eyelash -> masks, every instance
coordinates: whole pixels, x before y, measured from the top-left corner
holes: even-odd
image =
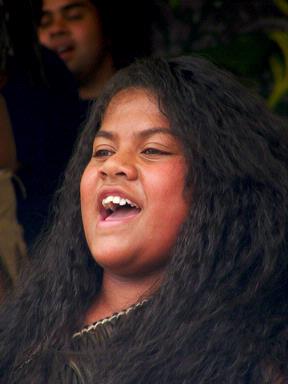
[[[112,150],[106,149],[99,149],[94,152],[93,153],[93,157],[99,158],[104,157],[108,157],[108,156],[113,154],[114,152]],[[104,154],[105,153],[107,154]]]
[[[149,155],[168,155],[171,153],[155,148],[151,147],[153,148],[147,148],[142,151],[142,153]]]
[[[83,14],[81,11],[71,10],[71,13],[68,12],[64,17],[67,20],[79,20],[83,18]],[[53,24],[53,18],[48,16],[43,15],[40,20],[39,26],[43,28],[48,27]]]
[[[74,13],[71,12],[69,15],[69,13],[66,15],[66,19],[69,20],[79,20],[83,18],[83,14],[80,12],[74,12],[76,13],[72,12]]]
[[[50,18],[43,16],[40,21],[39,25],[41,28],[45,28],[51,25],[51,18]]]
[[[148,147],[150,148],[146,148],[140,153],[148,156],[158,156],[156,155],[161,156],[167,155],[166,156],[171,154],[172,153],[168,152],[155,148],[151,147],[152,148]],[[112,156],[115,152],[113,150],[107,149],[99,149],[95,151],[92,156],[95,158],[103,158]]]

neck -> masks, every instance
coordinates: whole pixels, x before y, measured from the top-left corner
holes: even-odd
[[[93,323],[96,321],[112,315],[113,314],[121,311],[136,303],[148,298],[159,286],[162,276],[149,275],[139,280],[120,277],[107,272],[104,272],[101,290],[99,294],[90,308],[87,313],[84,320],[85,325]]]
[[[81,99],[86,100],[92,100],[98,97],[102,90],[105,84],[115,72],[113,65],[112,57],[108,52],[99,62],[91,72],[88,76],[80,80],[79,81],[79,95]]]

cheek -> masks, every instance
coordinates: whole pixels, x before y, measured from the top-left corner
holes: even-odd
[[[183,204],[185,204],[183,196],[183,193],[185,185],[185,180],[187,169],[183,161],[177,161],[162,167],[157,171],[150,174],[149,175],[146,180],[149,187],[150,195],[156,197],[157,200],[160,200],[159,203],[167,204],[173,201],[183,201]]]
[[[89,20],[85,22],[85,25],[83,24],[76,27],[75,28],[73,33],[76,40],[90,47],[93,51],[97,49],[98,50],[99,50],[99,46],[102,46],[102,33],[100,29],[96,26],[94,21]]]
[[[88,166],[85,170],[82,176],[80,184],[80,196],[81,210],[83,219],[83,223],[85,226],[85,219],[87,215],[91,210],[91,205],[95,204],[96,194],[97,172],[95,172]]]
[[[42,31],[38,31],[38,37],[41,44],[45,46],[49,46],[49,34],[46,32]]]
[[[82,45],[86,43],[87,38],[86,36],[86,32],[84,28],[80,25],[77,25],[70,29],[71,34],[73,37],[74,42],[79,43],[77,44],[81,46],[80,47],[82,47]]]
[[[185,221],[189,207],[190,202],[188,200],[184,195],[186,168],[181,162],[164,167],[158,172],[151,175],[147,180],[147,188],[149,184],[149,190],[147,189],[148,197],[151,203],[151,207],[153,207],[150,213],[156,218],[153,223],[153,227],[161,226],[161,232],[166,233],[170,236],[174,233],[173,232],[177,233],[179,226]]]

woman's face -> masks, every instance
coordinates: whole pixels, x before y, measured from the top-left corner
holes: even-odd
[[[163,272],[169,258],[171,249],[174,244],[181,225],[186,218],[189,204],[184,195],[185,178],[187,170],[182,145],[172,133],[167,119],[159,110],[155,97],[147,91],[139,89],[126,89],[113,97],[106,110],[101,127],[96,135],[93,146],[93,154],[83,174],[81,182],[81,205],[83,224],[88,245],[93,257],[103,269],[122,276],[134,276]]]

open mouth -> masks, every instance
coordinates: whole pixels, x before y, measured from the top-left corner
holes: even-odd
[[[101,206],[100,211],[101,221],[122,221],[120,220],[131,218],[137,215],[141,210],[136,203],[133,202],[128,199],[118,196],[114,196],[110,195],[106,197],[101,201]]]
[[[73,52],[74,48],[72,44],[65,44],[58,46],[54,48],[54,51],[61,57],[65,57],[68,53],[68,55],[72,53],[70,52]]]

